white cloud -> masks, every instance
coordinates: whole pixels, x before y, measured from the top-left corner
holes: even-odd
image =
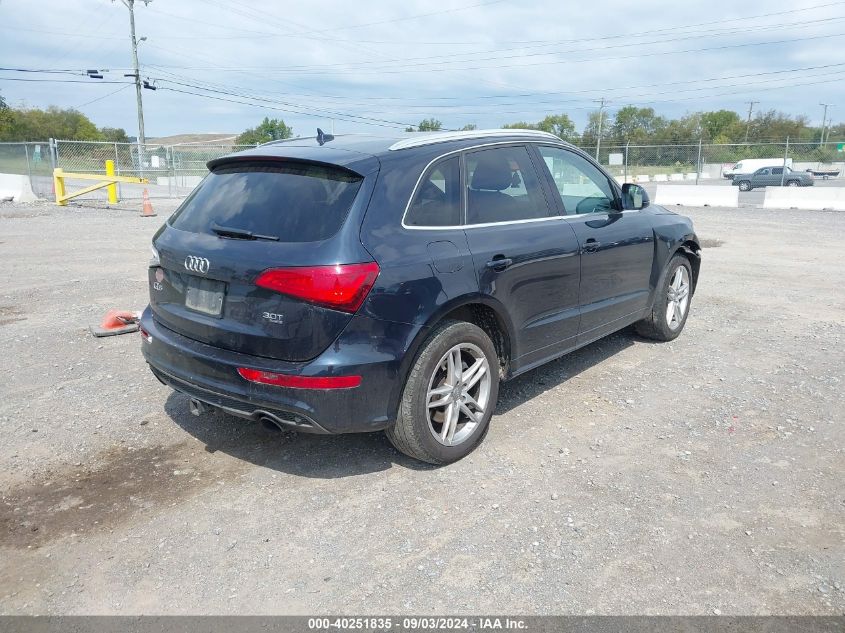
[[[806,0],[784,8],[757,0],[714,11],[714,3],[616,2],[487,2],[476,0],[346,3],[317,0],[307,3],[252,2],[229,0],[156,0],[146,7],[139,0],[136,12],[138,35],[149,38],[139,47],[144,75],[158,80],[159,91],[143,91],[148,136],[212,130],[238,132],[266,116],[282,117],[298,132],[307,134],[334,119],[336,131],[376,130],[363,117],[411,124],[433,115],[450,128],[472,122],[486,128],[517,120],[537,120],[548,113],[567,112],[581,125],[598,97],[608,96],[612,109],[631,103],[648,103],[669,117],[700,109],[728,108],[742,110],[744,100],[760,101],[760,109],[780,109],[818,119],[818,101],[842,102],[843,37],[821,37],[845,32],[845,2],[818,8],[825,0]],[[48,69],[110,69],[106,79],[123,81],[130,63],[127,10],[120,4],[102,0],[4,0],[0,6],[0,58],[3,66]],[[80,106],[120,86],[0,81],[1,92],[11,104]],[[99,125],[120,126],[135,134],[135,92],[131,88],[81,107]],[[709,78],[730,77],[842,62],[838,68],[708,82]],[[265,105],[256,107],[173,92],[170,88]],[[775,12],[780,13],[754,20],[716,21]],[[819,38],[755,46],[740,45],[800,38]],[[2,78],[47,77],[0,71]],[[213,93],[176,82],[250,97]]]

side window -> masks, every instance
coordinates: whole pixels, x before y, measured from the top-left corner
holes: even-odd
[[[767,168],[763,168],[765,169],[761,169],[758,173],[758,175],[762,176],[769,175],[769,169]]]
[[[783,173],[784,169],[782,168],[773,168],[772,170],[772,174],[775,175],[780,175]]]
[[[404,221],[407,226],[453,226],[461,224],[460,157],[457,155],[438,162],[431,166],[420,181]]]
[[[476,224],[511,221],[549,217],[549,208],[542,190],[538,176],[527,150],[524,146],[508,146],[472,152],[466,155],[467,183],[467,224]]]
[[[550,173],[562,200],[566,214],[605,213],[615,208],[615,198],[613,190],[606,176],[590,162],[574,152],[555,147],[539,146],[538,149]]]

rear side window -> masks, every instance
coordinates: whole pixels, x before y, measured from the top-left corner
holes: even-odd
[[[212,171],[184,203],[170,222],[174,228],[190,232],[214,234],[213,226],[276,237],[283,242],[307,242],[324,240],[335,234],[343,223],[356,196],[363,178],[344,169],[294,162],[274,163],[241,163],[222,166]]]
[[[540,185],[538,176],[526,148],[522,146],[508,146],[469,153],[466,157],[467,181],[467,224],[495,223],[549,217],[549,209]]]
[[[435,163],[429,168],[419,183],[405,219],[405,224],[409,226],[455,226],[461,224],[460,160],[458,155]]]

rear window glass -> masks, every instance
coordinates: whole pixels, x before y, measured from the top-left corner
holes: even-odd
[[[222,227],[275,237],[284,242],[307,242],[327,239],[337,232],[345,219],[364,178],[345,170],[303,163],[281,163],[243,163],[223,166],[214,170],[186,200],[170,222],[173,227],[190,232],[214,234],[212,227]]]
[[[409,208],[404,222],[410,226],[453,226],[461,224],[461,217],[460,160],[458,156],[440,161],[430,168],[418,185],[415,196]]]

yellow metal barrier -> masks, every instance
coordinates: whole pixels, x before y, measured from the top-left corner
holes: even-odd
[[[148,179],[134,177],[118,176],[114,175],[114,164],[113,160],[106,160],[105,165],[106,175],[95,174],[73,173],[64,172],[62,168],[55,168],[53,174],[56,199],[56,205],[65,206],[68,200],[104,187],[108,187],[108,201],[115,204],[118,200],[116,182],[143,184],[149,183]],[[91,186],[69,194],[66,191],[65,178],[101,181]]]

